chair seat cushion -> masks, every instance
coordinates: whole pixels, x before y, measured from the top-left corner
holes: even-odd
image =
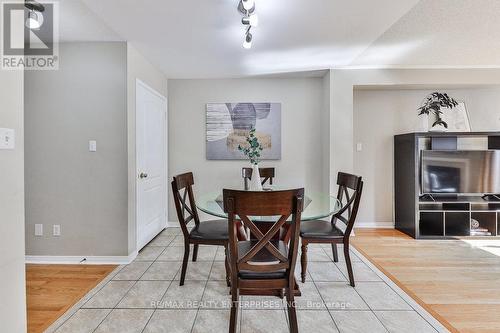
[[[275,271],[269,272],[260,272],[245,270],[239,270],[239,277],[243,279],[280,279],[285,278],[286,271],[283,269]],[[279,260],[273,255],[264,247],[248,262],[249,264],[262,265],[270,265],[279,263]],[[238,242],[238,252],[240,260],[258,241],[256,240],[252,240],[250,241],[242,241]],[[279,250],[282,255],[288,258],[288,248],[283,241],[274,240],[270,242]]]
[[[341,230],[330,222],[329,221],[313,220],[311,221],[305,221],[301,223],[300,232],[300,236],[304,238],[325,238],[330,239],[339,238],[343,238],[344,234],[342,230]]]
[[[223,219],[221,220],[213,220],[209,221],[201,222],[191,230],[189,238],[193,239],[218,240],[225,241],[223,240],[228,240],[228,221]]]

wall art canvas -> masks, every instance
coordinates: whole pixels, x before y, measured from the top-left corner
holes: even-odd
[[[246,137],[251,129],[255,128],[258,139],[264,148],[262,152],[262,160],[276,160],[281,159],[281,103],[210,103],[206,105],[206,158],[210,160],[222,160],[247,159],[242,153],[238,151],[238,145],[246,145]]]

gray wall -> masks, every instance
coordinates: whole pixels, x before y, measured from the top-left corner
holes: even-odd
[[[212,102],[280,102],[282,109],[282,159],[278,161],[262,161],[261,166],[276,166],[276,184],[284,186],[302,186],[311,191],[322,191],[324,183],[322,173],[323,166],[321,113],[325,111],[323,96],[323,78],[261,78],[255,79],[203,80],[168,80],[169,117],[169,176],[188,171],[193,171],[195,176],[195,194],[220,190],[224,187],[242,187],[241,168],[249,165],[249,161],[206,161],[205,134],[205,104]],[[169,221],[177,221],[171,195],[169,199]]]
[[[423,123],[416,110],[426,95],[436,90],[386,90],[354,90],[354,143],[363,143],[363,151],[354,153],[354,171],[363,176],[365,181],[365,186],[363,190],[363,203],[360,208],[358,219],[358,223],[374,223],[380,225],[389,225],[393,223],[393,135],[398,134],[423,130]],[[481,88],[457,89],[436,89],[440,91],[444,91],[459,101],[464,101],[469,113],[472,131],[500,131],[500,113],[498,109],[500,102],[500,87],[483,87]]]
[[[14,150],[0,150],[0,273],[0,327],[2,332],[26,332],[25,267],[24,262],[25,245],[24,236],[24,176],[23,172],[24,160],[23,106],[23,71],[8,71],[0,70],[0,127],[15,129],[16,146]]]
[[[128,254],[127,187],[127,55],[126,43],[73,43],[60,45],[60,67],[58,71],[29,71],[25,73],[26,181],[26,255],[89,255],[123,256]],[[44,224],[44,237],[34,237],[34,223]],[[58,237],[51,236],[53,224],[60,224],[62,235]],[[97,152],[88,152],[88,140],[97,140]]]

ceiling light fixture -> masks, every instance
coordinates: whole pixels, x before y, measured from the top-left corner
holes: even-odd
[[[257,27],[259,22],[257,14],[255,12],[255,0],[240,0],[238,4],[238,10],[243,16],[241,22],[246,28],[245,39],[242,46],[246,49],[250,49],[252,45],[252,35],[249,29]]]
[[[257,27],[258,25],[258,18],[257,14],[251,14],[248,16],[246,16],[242,18],[242,24],[246,25],[250,25],[252,27]]]
[[[248,31],[245,35],[245,39],[243,43],[243,47],[246,49],[250,49],[252,45],[252,34]]]
[[[42,12],[45,10],[45,7],[41,4],[35,1],[26,1],[25,3],[25,7],[29,10],[27,19],[26,20],[25,25],[30,29],[38,30],[43,24],[44,20]]]
[[[255,1],[253,0],[241,0],[242,5],[245,10],[250,11],[254,9],[255,5]]]

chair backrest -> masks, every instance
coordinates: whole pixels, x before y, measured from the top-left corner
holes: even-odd
[[[187,172],[189,173],[180,174],[173,177],[173,181],[171,183],[175,206],[180,226],[185,237],[189,236],[189,232],[187,228],[188,223],[192,221],[197,225],[199,224],[199,218],[196,206],[192,187],[194,184],[194,178],[192,172]]]
[[[346,225],[346,229],[344,233],[345,237],[349,237],[354,225],[358,210],[362,192],[363,184],[362,177],[346,173],[340,172],[339,171],[337,179],[338,191],[337,198],[340,202],[342,207],[337,213],[332,216],[332,223],[336,223],[337,219],[341,221]]]
[[[264,185],[268,180],[271,186],[273,183],[273,179],[275,176],[275,168],[273,167],[268,167],[266,168],[259,168],[259,172],[261,179],[261,184]],[[246,189],[248,189],[248,181],[251,180],[253,169],[248,167],[244,167],[243,169],[242,167],[242,176],[244,180],[245,188]]]
[[[241,270],[265,273],[285,269],[288,277],[293,276],[297,254],[300,226],[301,215],[303,207],[304,188],[284,191],[254,192],[223,189],[224,211],[228,214],[229,248],[229,259],[232,271],[237,273]],[[244,253],[239,253],[237,233],[237,224],[238,220],[254,234],[256,238]],[[250,220],[249,216],[268,216],[279,217],[272,227],[264,233]],[[273,240],[273,236],[281,231],[281,228],[286,228],[290,240],[289,249],[286,255],[278,248],[280,243],[278,240]],[[254,257],[265,251],[271,259],[257,264],[251,262],[259,261]],[[291,215],[291,220],[286,222]]]

